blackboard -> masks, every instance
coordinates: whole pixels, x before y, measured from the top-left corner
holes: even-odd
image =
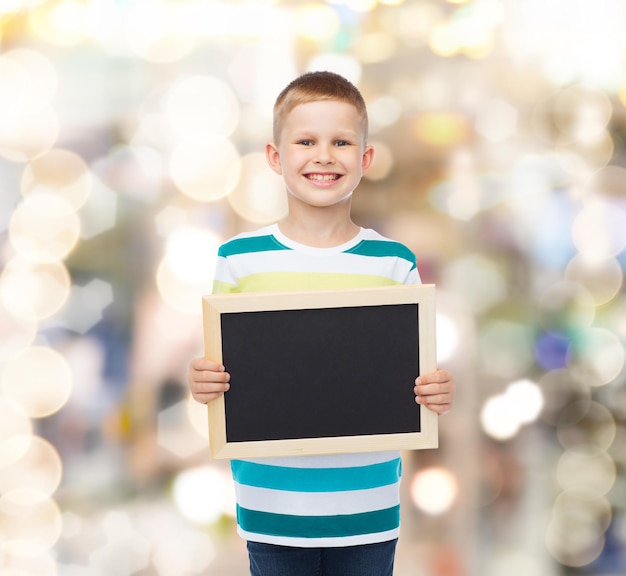
[[[209,437],[212,458],[232,458],[403,449],[434,448],[437,444],[437,416],[414,402],[413,383],[418,374],[435,369],[434,285],[421,285],[326,291],[213,295],[203,297],[206,357],[224,363],[231,376],[231,388],[223,397],[209,404]]]

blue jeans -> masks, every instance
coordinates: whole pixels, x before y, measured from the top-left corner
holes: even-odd
[[[248,542],[247,546],[249,555],[251,576],[392,576],[397,539],[392,541],[356,546],[332,548],[299,548],[252,542]]]

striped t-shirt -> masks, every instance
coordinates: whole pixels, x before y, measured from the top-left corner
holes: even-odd
[[[339,547],[387,541],[398,537],[400,521],[399,492],[401,461],[399,452],[301,456],[231,461],[237,504],[238,532],[245,540],[298,547]],[[241,234],[223,244],[219,249],[213,293],[256,292],[367,287],[420,283],[414,254],[402,244],[389,240],[373,230],[361,228],[356,237],[343,245],[330,248],[317,248],[299,244],[285,237],[275,224],[254,232]]]

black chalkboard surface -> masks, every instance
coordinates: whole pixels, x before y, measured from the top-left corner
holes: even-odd
[[[328,291],[216,295],[204,296],[205,356],[224,363],[231,376],[231,388],[223,397],[209,404],[209,434],[211,453],[214,458],[231,458],[437,447],[437,416],[414,402],[413,383],[418,374],[435,369],[434,334],[434,285],[422,285]]]

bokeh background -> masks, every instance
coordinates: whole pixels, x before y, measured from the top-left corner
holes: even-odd
[[[272,222],[285,214],[284,192],[263,158],[275,95],[297,74],[321,68],[342,73],[358,85],[368,102],[376,162],[354,197],[354,220],[408,244],[417,254],[423,281],[437,283],[438,363],[454,372],[458,387],[456,408],[440,420],[440,450],[404,454],[403,527],[396,567],[397,576],[614,576],[626,574],[626,299],[623,286],[626,257],[626,3],[621,0],[259,0],[3,0],[0,9],[0,575],[124,576],[245,575],[248,567],[244,544],[235,534],[229,465],[208,459],[205,408],[190,401],[185,382],[188,359],[202,353],[200,296],[210,291],[216,246],[233,234]]]

